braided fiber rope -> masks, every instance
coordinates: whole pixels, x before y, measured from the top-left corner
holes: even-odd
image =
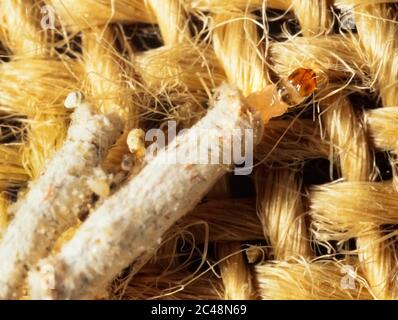
[[[398,173],[396,169],[398,150],[398,1],[368,0],[33,0],[0,0],[0,241],[14,217],[19,203],[45,168],[45,164],[64,143],[70,123],[70,112],[63,103],[70,92],[81,92],[99,114],[114,113],[123,121],[124,130],[102,162],[102,169],[114,178],[111,193],[126,176],[125,166],[132,153],[128,140],[132,129],[139,128],[145,131],[156,128],[167,130],[167,121],[176,121],[178,129],[189,128],[202,117],[213,100],[212,92],[225,82],[236,85],[245,97],[287,76],[298,67],[312,69],[317,75],[318,87],[312,97],[266,124],[262,138],[254,153],[255,160],[253,173],[245,178],[229,174],[220,180],[196,208],[179,221],[161,238],[155,254],[144,259],[142,265],[128,267],[107,286],[105,292],[99,291],[95,298],[118,299],[396,299],[398,295],[396,245],[398,218]],[[74,224],[65,230],[50,251],[54,255],[71,239],[93,209],[105,199],[99,198],[85,207]],[[23,280],[18,290],[23,298],[29,298],[29,284]]]

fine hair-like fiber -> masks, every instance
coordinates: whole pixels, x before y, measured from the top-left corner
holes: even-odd
[[[63,103],[71,92],[79,92],[84,103],[90,106],[90,116],[109,124],[110,114],[118,125],[109,135],[105,150],[91,148],[91,153],[104,152],[82,162],[94,167],[77,169],[65,190],[78,193],[69,199],[86,198],[77,216],[69,217],[49,236],[42,229],[33,231],[53,240],[39,253],[49,261],[54,261],[73,245],[76,234],[90,231],[91,216],[99,212],[112,218],[111,212],[106,212],[108,198],[130,184],[137,194],[144,194],[136,210],[148,207],[156,213],[167,190],[181,198],[185,193],[169,189],[180,186],[170,177],[177,169],[167,171],[163,187],[149,192],[139,186],[152,179],[134,179],[148,161],[139,157],[143,144],[137,130],[161,129],[166,132],[168,121],[176,121],[178,130],[196,127],[211,105],[218,105],[217,114],[227,114],[218,98],[223,95],[242,99],[287,76],[298,68],[312,69],[317,75],[317,89],[311,97],[265,124],[254,153],[254,169],[251,175],[242,177],[229,172],[218,181],[195,208],[172,225],[156,242],[158,246],[139,256],[139,263],[133,263],[107,283],[90,287],[90,296],[99,299],[396,299],[398,295],[396,246],[398,217],[398,1],[367,0],[16,0],[0,0],[0,251],[9,228],[27,205],[40,207],[28,193],[41,185],[36,183],[52,163],[56,165],[57,151],[68,157],[68,146],[73,145],[78,112],[72,113]],[[30,280],[18,275],[12,297],[32,298],[30,285],[36,269],[19,261],[21,269],[31,274]],[[67,217],[58,212],[46,214],[43,223]],[[54,181],[63,181],[57,172],[77,167],[71,164],[52,171]],[[96,172],[97,177],[92,190],[86,174]],[[48,194],[43,200],[50,209],[53,195]],[[102,238],[107,239],[106,226],[102,225]],[[31,238],[41,243],[43,238],[32,234]],[[92,131],[90,141],[101,139]],[[73,181],[87,181],[84,188]],[[86,270],[101,271],[91,264]],[[81,297],[65,292],[62,297]],[[189,201],[184,198],[184,207],[190,208]],[[117,236],[122,251],[124,240]],[[156,229],[155,215],[150,226]],[[227,116],[218,123],[228,124]],[[91,262],[100,264],[94,255]],[[235,86],[232,91],[223,84]]]

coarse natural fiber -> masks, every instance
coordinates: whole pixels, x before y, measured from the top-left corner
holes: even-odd
[[[26,255],[26,261],[18,261],[19,274],[10,281],[4,280],[14,265],[0,260],[0,298],[195,299],[394,299],[398,297],[396,240],[398,235],[398,1],[361,0],[0,0],[0,255],[2,259],[16,248]],[[207,180],[198,182],[200,190],[195,191],[196,174],[186,175],[192,167],[165,167],[158,185],[151,171],[159,160],[143,159],[142,132],[158,128],[167,133],[169,121],[175,121],[177,130],[200,127],[221,129],[217,125],[244,127],[257,119],[245,107],[245,98],[285,78],[298,68],[312,69],[316,74],[318,87],[312,96],[265,124],[254,153],[254,168],[250,176],[236,176],[232,171],[223,176],[200,169]],[[70,132],[80,121],[63,104],[71,92],[85,97],[90,106],[88,118],[105,119],[111,114],[117,118],[118,126],[106,140],[113,145],[102,154],[89,153],[96,161],[83,157],[81,172],[71,172],[74,164],[57,166],[57,160],[81,138],[70,141]],[[52,205],[52,195],[35,199],[34,194],[47,178],[75,195],[59,206]],[[132,218],[118,231],[118,223],[127,217],[133,217],[133,209],[151,230],[149,234]],[[107,182],[106,192],[101,192],[101,184],[84,176],[99,170]],[[81,261],[70,252],[77,248],[83,253],[95,247],[98,252]],[[167,217],[166,204],[177,220],[157,226],[156,217]],[[189,150],[183,135],[181,148],[178,138],[169,148]],[[61,205],[67,205],[72,218],[62,221]],[[226,95],[232,107],[231,112],[217,99]],[[208,114],[221,115],[219,122],[205,122]],[[101,144],[94,128],[89,143]],[[23,225],[24,221],[37,221],[38,230]],[[108,252],[117,261],[100,261]],[[78,155],[66,153],[68,160],[77,161]],[[29,205],[33,214],[43,217],[29,218]],[[141,214],[142,207],[153,215]],[[80,117],[81,126],[90,124]],[[134,247],[135,240],[145,251]],[[91,238],[94,229],[101,233]],[[44,204],[53,211],[42,210]],[[214,179],[219,181],[209,190]]]

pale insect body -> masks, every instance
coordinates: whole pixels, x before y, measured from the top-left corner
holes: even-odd
[[[292,107],[301,103],[316,90],[317,86],[316,76],[312,69],[298,68],[286,79],[282,79],[277,83],[266,86],[262,91],[256,92],[248,96],[247,99],[248,103],[255,108],[261,113],[262,120],[266,123],[272,118],[283,114],[287,111],[289,107]]]

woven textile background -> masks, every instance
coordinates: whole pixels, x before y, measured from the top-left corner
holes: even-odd
[[[261,143],[255,150],[255,168],[250,176],[228,175],[219,182],[194,210],[172,227],[161,240],[155,255],[134,276],[127,267],[109,286],[106,293],[98,292],[98,298],[127,299],[391,299],[397,298],[396,243],[398,219],[398,184],[396,167],[398,141],[398,1],[368,0],[28,0],[0,0],[0,238],[13,218],[13,208],[45,168],[46,161],[62,146],[70,121],[70,111],[64,107],[64,100],[70,92],[80,91],[101,112],[105,113],[116,106],[126,121],[123,135],[111,149],[103,164],[104,170],[115,175],[122,171],[128,153],[127,134],[134,128],[166,130],[167,121],[176,120],[178,129],[189,128],[206,113],[214,89],[225,82],[236,85],[246,96],[286,77],[298,68],[312,69],[317,75],[318,90],[306,101],[267,123]],[[90,207],[59,239],[52,251],[56,253],[71,238],[90,212]],[[21,283],[25,297],[29,298],[26,283]]]

